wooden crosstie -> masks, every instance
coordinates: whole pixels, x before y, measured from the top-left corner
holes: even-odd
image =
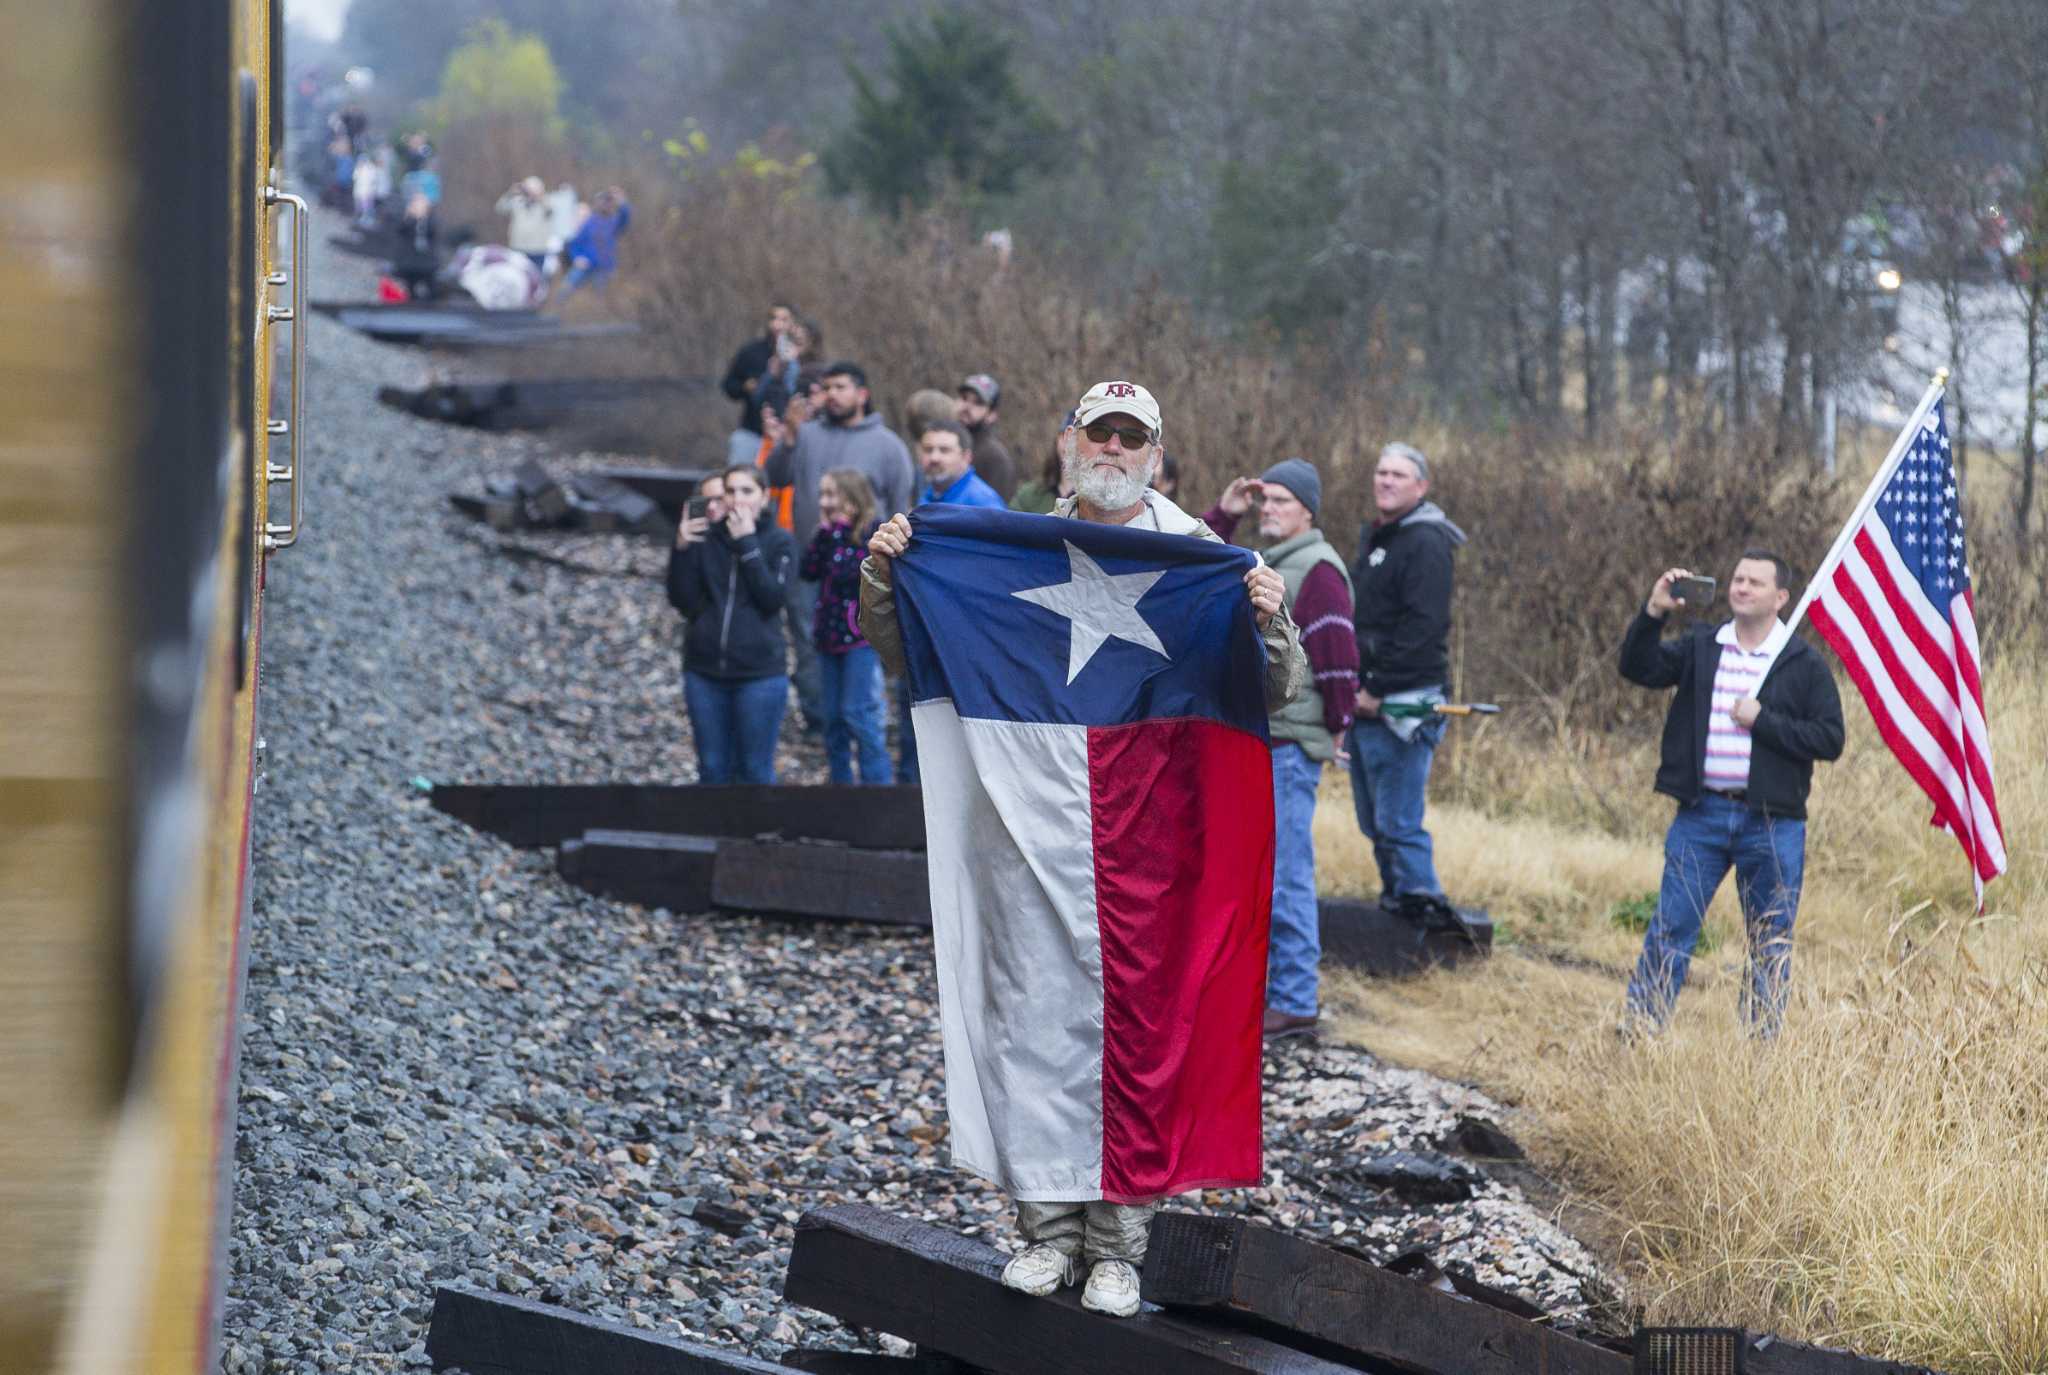
[[[783,1292],[787,1302],[821,1310],[856,1328],[890,1333],[917,1344],[913,1357],[809,1349],[789,1352],[776,1363],[461,1285],[437,1290],[427,1349],[436,1369],[458,1366],[474,1375],[715,1375],[802,1370],[824,1375],[1221,1375],[1228,1371],[1279,1375],[1669,1375],[1669,1368],[1529,1319],[1528,1309],[1469,1285],[1457,1294],[1307,1239],[1241,1219],[1168,1211],[1155,1220],[1142,1276],[1145,1307],[1135,1318],[1118,1319],[1087,1312],[1072,1288],[1045,1299],[1020,1295],[1001,1286],[1002,1253],[977,1239],[857,1203],[813,1210],[799,1221]],[[1741,1332],[1738,1368],[1749,1375],[1937,1375],[1924,1369]],[[1717,1375],[1717,1370],[1687,1366],[1685,1375]]]

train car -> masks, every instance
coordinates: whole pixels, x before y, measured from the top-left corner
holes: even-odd
[[[300,537],[297,320],[303,309],[304,206],[281,187],[280,0],[75,0],[8,6],[8,42],[0,47],[11,135],[0,193],[0,775],[0,1371],[190,1372],[215,1370],[230,1188],[252,793],[261,771],[258,654],[266,566]]]

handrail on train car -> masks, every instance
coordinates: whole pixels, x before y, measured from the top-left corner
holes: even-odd
[[[289,274],[292,304],[286,308],[272,304],[265,307],[266,325],[288,322],[292,325],[289,420],[268,420],[266,427],[270,436],[289,436],[289,465],[280,465],[266,459],[265,482],[289,484],[289,522],[282,525],[265,520],[264,541],[266,551],[286,548],[296,543],[302,530],[302,451],[303,383],[305,350],[306,272],[310,258],[308,203],[301,197],[266,184],[262,193],[266,207],[286,203],[293,208],[292,256]],[[265,279],[268,285],[283,285],[282,274],[272,273]]]

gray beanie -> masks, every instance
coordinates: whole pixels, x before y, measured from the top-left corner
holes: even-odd
[[[1314,465],[1301,457],[1290,457],[1275,464],[1262,474],[1261,481],[1285,486],[1313,515],[1318,512],[1322,491],[1321,479]]]

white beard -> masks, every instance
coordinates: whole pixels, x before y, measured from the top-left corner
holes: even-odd
[[[1156,459],[1147,463],[1142,473],[1132,474],[1116,468],[1089,464],[1083,472],[1078,454],[1070,445],[1064,457],[1067,473],[1078,497],[1102,511],[1122,511],[1140,502],[1156,467]]]

